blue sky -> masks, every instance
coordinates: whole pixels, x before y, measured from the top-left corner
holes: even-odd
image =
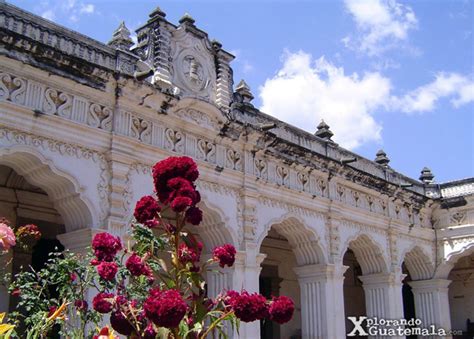
[[[186,1],[64,0],[7,0],[11,3],[104,42],[108,41],[122,19],[132,31],[146,21],[149,13],[158,5],[167,13],[167,19],[175,24],[186,11],[193,16],[198,27],[208,32],[211,39],[218,39],[225,48],[238,57],[232,62],[235,84],[243,77],[250,86],[256,98],[253,104],[266,112],[313,133],[322,118],[330,125],[337,143],[373,160],[377,150],[383,148],[389,157],[393,168],[416,179],[424,165],[431,168],[438,182],[474,176],[474,1],[415,1],[398,0],[292,1],[288,0],[258,1],[190,0]]]

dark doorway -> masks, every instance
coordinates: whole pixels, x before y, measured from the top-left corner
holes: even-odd
[[[259,293],[266,297],[268,299],[270,299],[274,296],[279,296],[279,285],[281,281],[278,275],[278,266],[263,265],[259,280]],[[261,320],[260,323],[260,339],[280,339],[280,327],[277,323],[267,320]]]

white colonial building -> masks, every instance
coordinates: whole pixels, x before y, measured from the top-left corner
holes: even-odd
[[[40,265],[49,248],[61,245],[79,253],[89,246],[93,233],[104,229],[119,235],[126,234],[136,200],[152,191],[150,168],[156,161],[172,155],[189,155],[198,161],[201,173],[198,186],[203,197],[204,223],[192,229],[204,242],[208,253],[214,246],[228,242],[239,248],[236,266],[219,274],[208,274],[209,293],[215,294],[224,289],[259,291],[267,295],[286,294],[295,300],[297,307],[293,321],[281,326],[254,323],[242,326],[240,338],[344,338],[353,326],[346,317],[363,315],[387,319],[420,318],[426,328],[432,324],[447,330],[454,329],[473,335],[474,307],[474,178],[438,184],[429,170],[424,168],[419,181],[394,171],[382,150],[373,161],[345,150],[332,141],[330,127],[321,122],[314,135],[287,124],[261,112],[252,105],[253,96],[244,81],[235,88],[230,63],[234,57],[195,25],[193,18],[186,14],[177,25],[167,21],[164,12],[158,8],[151,13],[146,24],[137,30],[138,42],[134,48],[125,24],[119,26],[107,45],[5,3],[0,2],[0,214],[17,225],[33,222],[40,226],[44,238],[32,254],[15,251],[11,271],[16,272],[22,264]],[[0,293],[0,312],[9,308],[9,295],[3,289]]]

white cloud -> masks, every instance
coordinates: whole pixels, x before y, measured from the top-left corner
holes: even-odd
[[[425,112],[433,110],[440,99],[445,98],[450,98],[451,103],[456,108],[474,101],[474,79],[455,73],[439,73],[431,83],[421,86],[399,98],[393,97],[391,103],[392,109],[401,111],[406,113]]]
[[[314,61],[310,55],[301,51],[293,54],[286,51],[283,60],[283,67],[273,78],[267,79],[265,83],[260,89],[260,96],[262,100],[262,111],[295,125],[310,132],[315,132],[317,124],[323,119],[328,123],[335,134],[334,139],[343,146],[351,149],[369,141],[380,141],[382,127],[373,117],[374,112],[388,101],[391,87],[390,80],[375,72],[365,74],[361,76],[355,73],[350,75],[344,74],[344,70],[335,66],[327,61],[322,57]]]
[[[84,14],[93,14],[95,9],[95,6],[92,4],[81,4],[81,9],[80,7],[79,13]]]
[[[286,51],[283,56],[283,67],[259,89],[259,95],[262,101],[262,111],[314,134],[321,119],[325,120],[330,126],[335,135],[333,139],[344,147],[353,149],[365,143],[381,141],[382,124],[375,119],[375,113],[382,111],[391,111],[397,113],[427,112],[435,109],[437,101],[448,98],[454,109],[474,101],[474,79],[455,73],[439,73],[432,82],[408,92],[401,96],[394,96],[390,79],[377,72],[345,74],[344,69],[329,62],[323,57],[316,59],[302,51],[291,53]]]
[[[400,43],[408,39],[408,32],[417,27],[418,22],[414,12],[411,7],[401,4],[394,0],[345,0],[345,6],[348,11],[353,17],[359,30],[358,34],[346,37],[341,41],[348,47],[357,49],[372,56],[378,55]]]
[[[45,19],[52,21],[55,19],[55,14],[53,10],[47,10],[41,14],[41,18],[42,17]]]
[[[59,19],[60,21],[64,18],[66,18],[71,22],[75,23],[79,21],[83,15],[88,15],[97,14],[95,5],[75,0],[58,0],[54,1],[46,0],[42,0],[39,4],[39,8],[42,17],[50,20],[54,20]]]

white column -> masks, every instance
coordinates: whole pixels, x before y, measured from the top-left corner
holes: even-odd
[[[343,275],[347,267],[340,265],[309,265],[297,267],[294,269],[299,281],[301,292],[302,337],[305,339],[340,338],[345,338],[344,302],[343,295]]]
[[[408,283],[412,287],[412,291],[414,295],[416,317],[422,321],[422,328],[429,328],[429,326],[433,325],[437,328],[441,328],[447,331],[451,330],[450,310],[448,292],[448,287],[451,282],[450,280],[442,279],[432,279],[428,280],[412,281]],[[450,335],[445,338],[451,338]]]
[[[250,293],[259,292],[259,279],[261,268],[260,266],[266,255],[257,252],[256,246],[251,246],[254,244],[246,244],[246,251],[237,251],[236,260],[234,266],[234,271],[232,285],[233,289],[239,292],[245,290]],[[252,339],[256,339],[260,337],[260,321],[253,321],[255,322],[248,323],[240,322],[239,336],[234,332],[234,338]]]
[[[405,275],[397,273],[377,273],[379,274],[366,275],[358,277],[362,280],[365,294],[366,307],[367,318],[373,318],[389,320],[399,320],[404,319],[403,308],[402,281]],[[404,338],[404,336],[398,336],[392,338]],[[373,338],[380,338],[377,336],[370,336]],[[378,328],[384,328],[382,325]]]

